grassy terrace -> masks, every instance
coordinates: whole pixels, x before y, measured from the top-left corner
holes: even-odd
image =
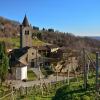
[[[78,82],[75,81],[75,78],[70,80],[70,84],[68,86],[67,84],[61,87],[57,90],[55,95],[52,100],[100,100],[100,95],[98,95],[97,91],[96,93],[95,84],[95,74],[94,74],[91,72],[88,77],[89,78],[87,82],[87,87],[86,91],[84,88],[84,84],[83,77],[78,77]]]
[[[40,46],[46,44],[44,42],[37,39],[33,39],[33,46]]]
[[[54,83],[51,85],[47,85],[47,90],[46,88],[42,88],[38,86],[34,88],[32,87],[30,87],[27,94],[26,95],[26,91],[25,94],[20,95],[20,91],[16,92],[13,96],[14,96],[15,100],[100,100],[100,96],[98,95],[97,94],[95,90],[95,75],[91,74],[90,73],[87,87],[87,90],[84,89],[83,84],[83,78],[81,77],[78,78],[78,83],[75,78],[74,78],[70,80],[70,84],[68,86],[67,81],[67,79],[65,83],[65,81],[55,83],[54,85]],[[30,81],[32,78],[32,81],[34,76],[33,73],[29,71],[28,74],[29,72]],[[6,91],[4,87],[0,87],[0,91],[4,90],[2,91],[4,91],[3,94],[7,94],[6,93],[5,91]],[[6,98],[3,100],[11,100],[7,98]],[[8,97],[11,98],[11,95]],[[42,93],[43,91],[43,95]],[[0,94],[0,95],[3,95],[1,94]],[[0,92],[1,93],[3,92]]]
[[[20,44],[20,39],[18,38],[3,38],[5,37],[1,38],[0,36],[0,43],[2,41],[6,41],[4,42],[8,43],[12,45],[12,48],[19,48]],[[33,46],[40,46],[46,44],[44,42],[39,40],[40,39],[33,39]]]
[[[98,96],[95,90],[95,76],[91,75],[93,76],[89,76],[88,84],[87,86],[87,90],[84,89],[83,84],[83,78],[81,77],[78,78],[78,83],[75,78],[74,78],[70,80],[70,84],[68,86],[67,82],[59,82],[55,84],[51,84],[53,85],[47,87],[47,90],[44,89],[43,92],[43,96],[41,93],[41,89],[37,88],[37,90],[33,90],[33,92],[29,93],[31,94],[21,96],[20,98],[19,96],[19,100],[100,100],[99,98],[100,98],[99,94]]]
[[[36,79],[37,78],[35,74],[32,70],[28,70],[27,75],[28,77],[28,81],[32,81]]]
[[[1,38],[0,36],[0,42],[5,41],[5,42],[10,44],[14,47],[12,48],[15,48],[19,47],[19,38],[3,38],[5,37]]]
[[[90,80],[90,83],[88,85],[87,90],[84,90],[83,83],[83,81],[78,82],[80,83],[74,82],[70,83],[70,85],[67,85],[67,84],[57,90],[55,95],[53,99],[54,100],[96,100],[97,96],[96,98],[96,93],[93,80]]]

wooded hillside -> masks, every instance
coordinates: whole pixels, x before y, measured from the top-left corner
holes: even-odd
[[[34,28],[35,26],[34,27],[33,25],[33,30],[36,30],[32,32],[34,33],[33,34],[33,38],[34,36],[36,37],[40,40],[47,43],[55,44],[61,47],[63,47],[63,46],[68,48],[75,49],[80,50],[78,49],[85,48],[93,50],[98,50],[100,46],[100,41],[92,38],[86,37],[80,37],[73,35],[75,33],[71,34],[73,33],[66,33],[55,31],[53,30],[55,29],[47,29],[43,28],[42,30],[39,30],[39,27]],[[14,42],[13,46],[16,45],[14,46],[18,45],[18,43],[19,39],[19,27],[20,23],[16,21],[11,20],[1,17],[0,18],[0,38],[7,38],[14,39],[14,38],[18,39],[18,40],[15,40],[18,42]],[[5,39],[4,41],[7,42],[9,41],[6,41],[10,39]],[[4,40],[2,39],[0,39],[1,40],[3,41]]]

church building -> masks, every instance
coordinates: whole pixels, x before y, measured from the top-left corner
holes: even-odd
[[[51,53],[57,52],[56,51],[60,48],[53,46],[55,47],[49,46],[51,45],[46,45],[38,47],[39,46],[33,46],[34,43],[32,42],[33,40],[33,36],[32,38],[33,32],[34,31],[32,27],[29,23],[26,14],[24,18],[24,19],[21,25],[20,26],[20,48],[16,49],[14,49],[10,52],[9,56],[10,60],[10,67],[13,73],[13,75],[15,78],[16,79],[21,79],[19,80],[27,79],[27,69],[31,68],[35,68],[33,67],[38,68],[40,66],[46,67],[50,66],[51,62],[53,58],[51,57]]]
[[[32,43],[32,34],[33,28],[32,30],[31,24],[30,26],[27,18],[25,14],[25,16],[24,19],[21,25],[20,26],[20,48],[16,49],[14,49],[10,52],[9,56],[10,60],[10,67],[13,73],[12,72],[14,79],[16,79],[20,80],[27,79],[27,69],[31,67],[35,67],[33,66],[37,67],[37,65],[36,60],[40,57],[40,53],[39,55],[36,48],[33,48]]]

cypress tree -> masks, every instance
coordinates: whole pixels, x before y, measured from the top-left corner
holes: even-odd
[[[0,75],[1,85],[3,81],[5,81],[8,71],[9,64],[9,60],[6,52],[6,47],[4,42],[1,42],[0,45]]]

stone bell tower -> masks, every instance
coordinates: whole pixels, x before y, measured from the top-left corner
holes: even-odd
[[[27,47],[31,47],[32,45],[32,27],[30,26],[26,15],[25,15],[24,19],[21,25],[20,26],[20,48]]]

